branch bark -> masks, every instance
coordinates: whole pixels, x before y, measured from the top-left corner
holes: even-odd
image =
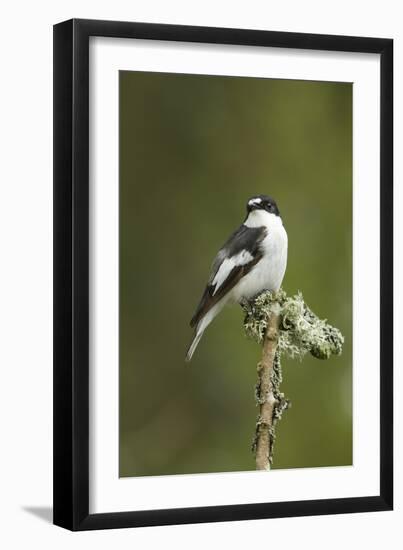
[[[258,366],[257,398],[260,408],[260,412],[257,423],[256,430],[255,446],[256,452],[256,470],[270,470],[274,409],[277,402],[273,392],[273,381],[272,381],[275,357],[279,335],[280,309],[280,304],[274,303],[269,319],[263,343],[262,358]]]
[[[257,470],[269,470],[272,463],[277,423],[282,417],[283,412],[292,405],[280,390],[282,379],[281,358],[284,354],[289,357],[302,359],[308,352],[318,359],[328,359],[333,355],[341,355],[345,338],[339,330],[318,317],[306,304],[301,293],[289,297],[281,288],[278,292],[264,291],[251,300],[241,304],[245,313],[244,324],[246,334],[262,346],[262,359],[258,366],[258,380],[255,390],[256,403],[260,407],[251,451],[255,454]]]

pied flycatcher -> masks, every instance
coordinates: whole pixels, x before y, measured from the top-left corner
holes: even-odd
[[[247,203],[247,215],[244,222],[229,238],[219,251],[213,263],[211,273],[205,290],[190,324],[195,329],[194,336],[185,359],[189,362],[206,328],[221,310],[225,304],[249,300],[265,290],[276,291],[280,288],[286,268],[288,239],[275,200],[265,195],[259,195],[250,199]]]

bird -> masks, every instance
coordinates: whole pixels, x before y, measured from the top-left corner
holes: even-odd
[[[210,275],[206,287],[189,325],[194,329],[194,334],[186,355],[186,362],[190,361],[203,334],[208,326],[226,304],[249,301],[265,290],[276,291],[281,287],[287,264],[288,238],[278,207],[274,199],[269,196],[261,194],[248,199],[246,206],[246,217],[241,225],[227,240],[219,250],[213,262]]]

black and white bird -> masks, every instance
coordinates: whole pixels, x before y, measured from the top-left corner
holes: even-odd
[[[213,263],[210,276],[204,292],[190,324],[195,330],[193,339],[190,345],[185,360],[190,361],[197,346],[206,328],[227,303],[241,302],[245,300],[249,300],[264,290],[276,291],[280,288],[286,268],[287,258],[288,238],[276,202],[267,195],[259,195],[247,200],[247,214],[243,223],[229,238],[219,251]]]

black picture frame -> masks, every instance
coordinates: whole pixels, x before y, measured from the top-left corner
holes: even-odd
[[[54,524],[72,530],[82,530],[241,520],[252,519],[391,510],[393,505],[393,204],[393,43],[392,39],[320,35],[222,28],[214,28],[74,19],[54,25]],[[381,216],[380,375],[380,490],[378,495],[350,498],[234,505],[93,514],[89,513],[89,207],[89,38],[93,36],[302,49],[351,52],[376,53],[381,56],[380,191]]]

